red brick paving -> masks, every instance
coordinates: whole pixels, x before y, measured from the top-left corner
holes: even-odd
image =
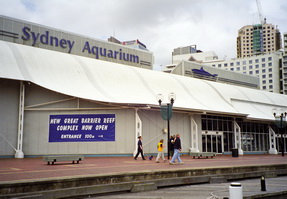
[[[212,159],[194,159],[188,156],[183,156],[184,165],[169,165],[168,161],[165,163],[155,163],[154,158],[152,161],[148,160],[143,161],[140,157],[137,161],[130,157],[87,157],[80,164],[62,163],[57,163],[54,165],[49,165],[40,158],[9,159],[0,159],[0,184],[5,183],[21,181],[41,180],[61,178],[66,178],[84,176],[92,176],[101,175],[116,174],[132,172],[151,171],[170,170],[182,168],[212,168],[219,167],[242,166],[259,165],[282,164],[287,164],[287,156],[282,157],[281,155],[245,155],[237,158],[225,155],[221,156],[218,156]]]

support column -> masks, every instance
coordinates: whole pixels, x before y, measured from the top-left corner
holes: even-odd
[[[235,148],[239,149],[238,150],[238,154],[240,155],[243,155],[243,151],[241,145],[241,129],[240,127],[234,119],[233,123],[234,121],[234,136],[235,140],[234,138],[235,143],[234,144]]]
[[[22,80],[20,83],[20,90],[19,105],[18,122],[18,133],[17,146],[15,156],[15,158],[24,158],[23,147],[23,132],[24,114],[24,106],[25,90],[25,86]]]
[[[191,143],[190,152],[199,152],[198,137],[198,126],[196,122],[193,118],[193,116],[190,116],[191,132]]]
[[[269,150],[269,154],[278,154],[278,152],[276,148],[276,135],[273,129],[269,126],[269,146],[270,146]]]
[[[135,156],[137,152],[137,146],[138,136],[142,136],[142,122],[138,114],[138,109],[135,109],[135,150],[133,154],[133,156]]]

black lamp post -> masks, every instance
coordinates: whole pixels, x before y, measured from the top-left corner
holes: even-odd
[[[162,104],[163,100],[163,98],[162,94],[158,94],[158,102],[160,106],[161,114],[162,118],[165,120],[167,120],[168,133],[167,137],[168,149],[168,159],[170,159],[170,146],[169,142],[170,136],[170,120],[172,116],[172,108],[176,97],[174,93],[171,93],[168,95],[169,103],[165,104]]]
[[[284,156],[284,151],[285,145],[284,147],[283,132],[283,128],[287,127],[286,126],[286,118],[287,112],[281,111],[278,112],[277,110],[273,110],[273,114],[275,118],[275,122],[278,128],[281,129],[281,142],[282,156]]]

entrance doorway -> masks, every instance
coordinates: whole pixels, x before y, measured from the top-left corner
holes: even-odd
[[[282,145],[282,139],[280,134],[276,134],[276,144],[278,153],[282,153],[282,147],[284,146],[284,153],[286,153],[287,151],[287,135],[283,135],[283,146]]]
[[[207,152],[222,153],[223,151],[223,133],[221,132],[203,132],[202,137],[202,152]]]

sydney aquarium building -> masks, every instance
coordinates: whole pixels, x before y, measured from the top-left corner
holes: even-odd
[[[142,135],[145,154],[157,153],[156,143],[162,138],[167,143],[167,122],[161,118],[158,96],[162,96],[162,104],[169,103],[171,95],[174,100],[172,117],[170,121],[170,134],[181,134],[183,153],[196,152],[212,152],[220,154],[230,154],[233,149],[237,149],[240,154],[256,153],[277,154],[282,150],[282,139],[286,151],[287,139],[285,134],[280,133],[286,131],[286,127],[279,129],[274,122],[273,111],[285,113],[287,106],[287,96],[264,91],[258,89],[155,71],[151,70],[153,65],[153,54],[146,50],[131,48],[127,46],[95,39],[0,15],[0,157],[35,157],[56,154],[81,154],[87,156],[131,156],[137,148],[137,136]]]

